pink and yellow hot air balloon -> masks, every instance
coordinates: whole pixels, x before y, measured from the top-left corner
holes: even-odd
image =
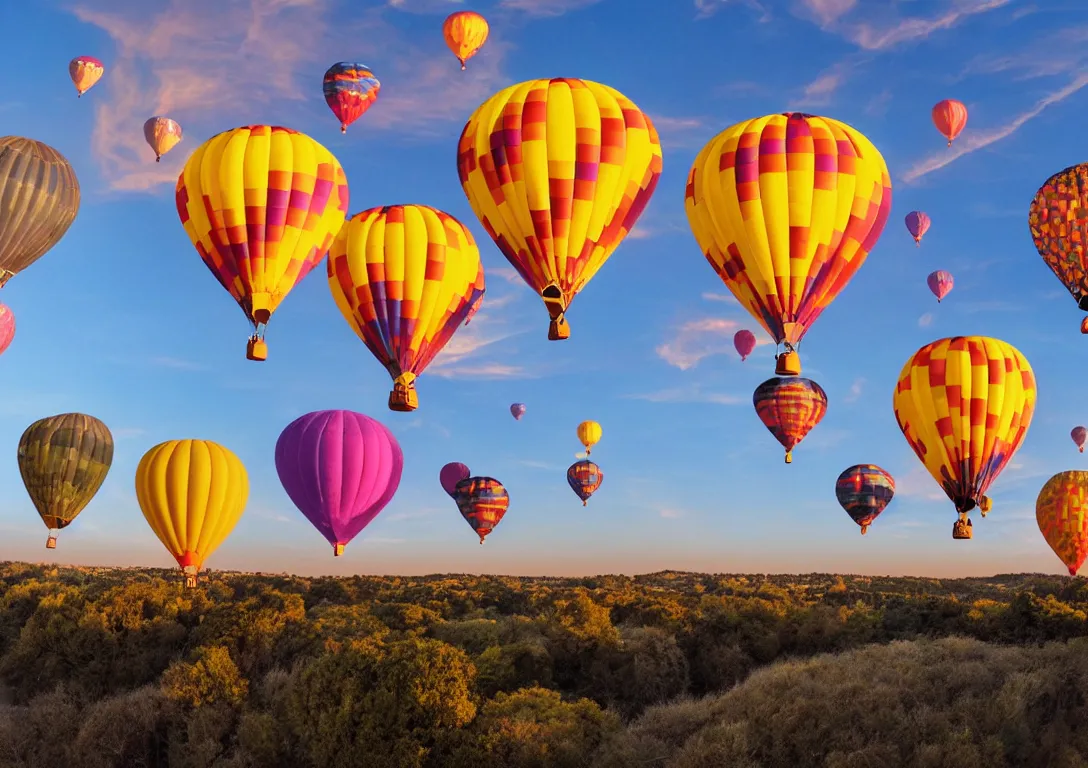
[[[1088,556],[1088,471],[1066,471],[1057,474],[1048,480],[1039,493],[1036,504],[1037,524],[1047,543],[1067,568],[1070,575],[1075,576]]]
[[[568,339],[570,331],[565,314],[574,298],[597,273],[634,226],[653,193],[663,166],[660,141],[650,119],[622,93],[598,83],[570,78],[528,81],[507,87],[480,105],[469,119],[459,140],[457,163],[460,180],[471,207],[504,256],[543,301],[550,315],[549,340]]]
[[[928,275],[927,280],[927,284],[932,293],[936,296],[938,303],[950,293],[954,286],[954,279],[951,273],[943,270],[937,270]]]
[[[734,346],[743,361],[753,352],[756,346],[757,340],[754,334],[750,330],[743,329],[736,332],[734,336]]]
[[[828,401],[826,394],[820,385],[810,379],[798,377],[779,378],[775,377],[764,382],[754,391],[753,401],[758,417],[785,449],[785,463],[792,463],[792,451],[822,419],[826,413]]]
[[[1085,444],[1088,439],[1088,429],[1083,426],[1076,426],[1071,431],[1070,435],[1072,440],[1077,447],[1079,452],[1083,454]]]
[[[78,56],[70,61],[69,66],[70,77],[77,90],[77,98],[81,96],[98,82],[104,73],[104,65],[99,59],[89,56]]]
[[[160,162],[162,156],[168,152],[182,140],[183,133],[180,125],[171,118],[160,116],[155,116],[148,119],[143,126],[145,140],[155,153],[156,157],[156,162]]]
[[[451,215],[425,205],[395,205],[369,209],[354,216],[344,225],[331,248],[327,275],[333,297],[346,321],[393,378],[394,384],[388,403],[391,410],[407,412],[419,407],[415,381],[458,330],[484,290],[479,252],[470,231]]]
[[[450,14],[443,23],[443,36],[448,47],[458,60],[462,71],[466,70],[466,61],[477,53],[487,40],[489,33],[489,25],[486,19],[480,14],[470,11],[460,11]]]
[[[939,132],[947,138],[949,148],[952,143],[963,131],[967,122],[968,114],[966,106],[960,100],[946,99],[935,104],[931,112],[932,121]]]
[[[324,257],[344,221],[348,206],[348,189],[345,174],[338,160],[323,146],[301,132],[277,126],[259,125],[241,127],[216,135],[198,147],[186,163],[176,186],[176,203],[181,221],[203,262],[241,308],[254,329],[247,343],[247,359],[258,361],[266,360],[265,327],[284,298]]]
[[[916,242],[916,246],[920,246],[920,241],[930,227],[931,221],[929,217],[926,213],[919,211],[912,211],[905,216],[905,224],[908,231]]]
[[[777,375],[798,375],[802,370],[796,348],[813,324],[845,287],[873,249],[885,225],[891,209],[891,180],[885,161],[872,143],[856,129],[833,119],[788,112],[747,120],[718,133],[699,153],[688,175],[685,206],[689,224],[701,251],[730,291],[784,351],[776,356]]]

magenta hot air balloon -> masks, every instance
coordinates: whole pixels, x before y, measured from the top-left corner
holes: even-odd
[[[470,477],[471,473],[469,469],[465,464],[457,462],[451,462],[441,468],[439,478],[441,486],[446,493],[452,497],[455,497],[455,490],[458,483]]]
[[[515,420],[520,420],[526,412],[526,406],[521,403],[515,403],[510,406],[510,411]]]
[[[392,499],[398,488],[403,470],[403,454],[395,437],[383,424],[365,415],[345,410],[331,410],[309,413],[300,417],[286,427],[276,443],[275,464],[281,482],[289,497],[311,523],[333,545],[334,555],[340,556],[347,544],[373,520]]]
[[[939,270],[930,274],[927,278],[927,283],[932,293],[936,296],[939,303],[954,288],[954,280],[952,274],[943,270]]]
[[[15,319],[12,310],[6,305],[0,303],[0,354],[7,350],[13,340],[15,333]]]
[[[1078,448],[1079,452],[1083,453],[1085,444],[1088,439],[1088,430],[1083,426],[1076,426],[1071,431],[1071,437],[1073,441]]]
[[[756,337],[750,330],[742,329],[734,334],[734,345],[743,362],[754,351],[756,344]]]
[[[920,241],[930,227],[931,221],[926,213],[919,211],[912,211],[906,215],[905,220],[906,227],[916,242],[916,246],[920,246]]]

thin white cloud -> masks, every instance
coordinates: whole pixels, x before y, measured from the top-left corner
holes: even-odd
[[[544,17],[553,17],[560,16],[571,11],[577,10],[597,4],[600,0],[503,0],[498,4],[502,7],[521,11],[531,16]]]
[[[667,389],[655,392],[625,395],[625,399],[638,400],[657,403],[708,403],[726,405],[737,405],[751,402],[751,396],[744,397],[727,393],[705,391],[697,386],[692,387]]]
[[[701,145],[706,140],[708,131],[704,130],[706,123],[702,118],[694,117],[672,117],[660,115],[650,115],[651,120],[658,133],[660,141],[665,148],[677,148]],[[714,121],[718,124],[722,121]]]
[[[757,11],[760,15],[758,20],[762,23],[769,22],[771,18],[770,11],[758,0],[693,0],[696,11],[696,19],[704,19],[714,15],[719,10],[727,5],[746,6],[751,9]]]
[[[1061,102],[1078,92],[1088,83],[1088,73],[1078,76],[1063,88],[1042,98],[1030,109],[1020,114],[1004,125],[988,131],[976,132],[963,136],[948,150],[935,153],[914,165],[901,176],[905,183],[912,183],[925,176],[948,165],[961,157],[987,147],[1012,135],[1024,125],[1042,113],[1047,107]]]
[[[932,313],[927,312],[922,315],[918,318],[917,324],[919,328],[924,328],[928,327],[933,323],[934,317]]]
[[[542,470],[551,472],[564,471],[564,468],[558,466],[551,463],[534,460],[518,460],[518,464],[529,468]]]
[[[792,109],[807,109],[823,107],[830,105],[836,93],[845,80],[846,64],[839,64],[822,73],[814,80],[804,87],[801,97],[790,105]]]
[[[845,402],[850,403],[856,402],[862,396],[866,382],[865,377],[859,377],[852,382],[848,393],[844,400]]]
[[[851,10],[862,11],[862,5],[854,3],[842,10],[841,4],[828,0],[804,0],[802,7],[824,30],[838,34],[865,51],[880,51],[898,47],[904,44],[921,42],[937,32],[950,29],[971,17],[1009,5],[1013,0],[954,0],[945,3],[948,8],[934,16],[897,18],[887,12],[895,6],[890,3],[865,4],[865,10],[877,9],[885,17],[852,22],[841,18]]]
[[[521,285],[525,285],[524,281],[518,273],[513,267],[494,267],[486,269],[486,276],[496,276],[512,284]],[[488,300],[485,296],[485,302]]]
[[[684,515],[683,511],[675,508],[663,508],[659,510],[659,517],[666,519],[675,519],[683,517]]]
[[[707,301],[720,302],[740,306],[740,303],[732,293],[725,293],[705,292],[701,294],[701,298]]]
[[[110,432],[113,436],[115,440],[120,440],[133,438],[142,436],[146,434],[146,430],[142,428],[130,427],[122,427],[118,428],[111,428]]]
[[[659,232],[644,226],[636,224],[628,234],[627,239],[636,240],[648,239],[660,233]]]
[[[168,356],[155,356],[149,361],[156,366],[169,368],[177,370],[187,370],[192,371],[205,370],[206,366],[202,364],[187,360]]]
[[[395,10],[416,14],[448,14],[465,8],[464,0],[387,0],[386,6]]]
[[[669,364],[684,370],[694,367],[703,359],[710,356],[726,353],[734,349],[732,337],[741,327],[738,321],[719,318],[704,318],[684,323],[677,331],[673,339],[659,345],[656,349],[657,354]]]
[[[801,0],[800,5],[811,13],[822,26],[827,26],[833,23],[841,16],[853,9],[856,4],[856,0]]]

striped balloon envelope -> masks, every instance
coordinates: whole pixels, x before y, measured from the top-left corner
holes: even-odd
[[[505,488],[499,481],[489,477],[471,477],[459,482],[455,488],[454,498],[462,515],[479,537],[481,545],[502,519],[509,507],[509,496]]]
[[[758,417],[785,449],[785,463],[792,463],[792,451],[822,419],[826,413],[828,401],[826,393],[819,384],[807,378],[797,377],[780,378],[776,377],[759,384],[753,395],[753,401]]]

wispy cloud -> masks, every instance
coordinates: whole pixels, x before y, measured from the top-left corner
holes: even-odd
[[[485,297],[484,305],[468,326],[461,327],[429,366],[427,373],[446,378],[507,379],[512,378],[531,378],[532,374],[523,367],[482,359],[480,353],[505,340],[524,333],[527,329],[511,328],[504,318],[498,317],[494,311],[506,305],[502,298],[494,298],[490,304]]]
[[[657,354],[669,364],[684,370],[694,367],[703,359],[710,356],[726,353],[733,349],[732,336],[741,327],[738,321],[719,318],[704,318],[684,323],[677,331],[673,339],[659,345],[656,349]]]
[[[625,399],[639,400],[657,403],[709,403],[725,405],[737,405],[750,402],[752,398],[726,393],[705,391],[698,386],[667,389],[655,392],[625,395]]]
[[[856,4],[856,0],[801,0],[800,4],[802,8],[812,14],[821,26],[827,26],[835,22],[838,18],[851,10]]]
[[[865,377],[859,377],[854,380],[851,385],[847,395],[843,400],[847,403],[852,403],[857,401],[862,396],[866,382]]]
[[[701,294],[701,298],[707,301],[720,302],[740,306],[740,302],[730,293],[725,293],[705,292]]]
[[[758,0],[694,0],[697,19],[704,19],[714,15],[719,10],[727,5],[740,6],[745,6],[759,13],[758,19],[761,23],[770,21],[772,17],[768,9]]]
[[[205,370],[206,366],[202,364],[187,360],[168,356],[152,357],[150,361],[153,365],[178,370],[187,370],[192,371]]]
[[[464,0],[387,0],[386,6],[392,9],[415,14],[447,14],[464,8]]]
[[[498,4],[502,7],[522,11],[532,16],[545,17],[553,17],[562,15],[568,12],[597,4],[600,0],[503,0]]]
[[[917,324],[919,328],[924,328],[928,327],[933,323],[934,317],[932,313],[927,312],[922,315],[918,318]]]
[[[675,519],[683,517],[684,515],[683,511],[675,508],[663,508],[658,511],[661,518],[668,519]]]
[[[111,428],[110,431],[115,440],[120,440],[133,438],[142,436],[147,433],[145,429],[133,427],[122,427],[118,428]]]
[[[924,40],[937,32],[950,29],[971,17],[1009,5],[1013,0],[944,0],[945,10],[928,17],[915,16],[895,17],[893,3],[858,3],[851,0],[801,0],[798,14],[816,22],[822,29],[839,35],[865,51],[881,51]],[[874,10],[882,17],[853,20],[860,13]]]
[[[660,233],[659,232],[642,225],[635,225],[629,233],[628,232],[627,239],[636,240],[648,239]]]
[[[695,117],[672,117],[660,115],[650,115],[650,119],[658,132],[661,143],[666,148],[671,147],[675,148],[698,145],[702,143],[708,138],[705,119]]]
[[[314,104],[312,80],[327,64],[327,51],[346,47],[368,60],[383,61],[383,93],[364,119],[370,129],[395,129],[400,134],[429,135],[451,121],[464,119],[465,105],[483,101],[503,79],[499,69],[506,46],[500,41],[490,41],[486,56],[477,57],[471,77],[466,78],[446,51],[424,49],[406,39],[381,17],[381,8],[351,16],[347,23],[335,16],[334,0],[172,0],[156,3],[133,0],[116,0],[106,12],[86,1],[72,10],[80,20],[101,28],[113,41],[117,50],[105,81],[95,90],[96,112],[91,147],[112,190],[140,191],[175,182],[188,153],[208,136],[232,126],[270,120],[292,101],[297,109],[324,109],[324,104]],[[178,120],[186,131],[184,143],[157,165],[140,129],[147,116],[164,113]]]
[[[902,175],[902,180],[907,183],[911,183],[927,175],[948,165],[961,157],[987,147],[1012,135],[1028,122],[1043,112],[1047,107],[1061,102],[1078,92],[1088,83],[1088,74],[1081,74],[1063,88],[1046,96],[1040,100],[1030,109],[1018,115],[1004,125],[987,131],[971,133],[962,137],[947,151],[938,152],[915,164]]]
[[[525,284],[518,272],[512,267],[493,267],[486,270],[486,277],[496,276],[511,284],[520,285]],[[489,300],[485,297],[485,303]]]
[[[518,460],[517,463],[526,467],[552,472],[563,471],[563,468],[551,463],[535,460]]]
[[[828,106],[839,88],[845,82],[848,66],[847,62],[842,62],[821,73],[817,78],[805,86],[800,98],[790,105],[792,109],[808,109]]]

